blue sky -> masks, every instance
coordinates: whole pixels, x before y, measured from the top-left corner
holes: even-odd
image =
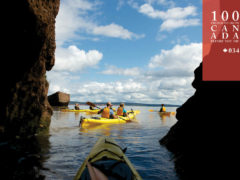
[[[191,83],[193,79],[193,71],[198,66],[202,59],[202,22],[201,17],[202,9],[202,5],[200,0],[132,0],[61,0],[60,10],[56,20],[56,60],[54,68],[47,74],[47,78],[50,83],[49,94],[59,91],[70,93],[71,100],[82,101],[117,101],[145,103],[160,103],[181,104],[194,93]]]

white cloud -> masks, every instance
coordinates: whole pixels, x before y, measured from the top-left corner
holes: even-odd
[[[160,67],[167,72],[180,72],[193,73],[194,69],[198,66],[202,59],[202,43],[192,43],[188,45],[177,45],[172,48],[173,49],[167,50],[161,50],[161,53],[154,56],[150,59],[149,67],[151,68],[155,68]]]
[[[193,78],[191,77],[184,78],[178,77],[179,78],[173,77],[168,77],[166,78],[160,82],[159,89],[173,89],[174,86],[174,89],[183,88],[187,88],[188,85],[192,82]]]
[[[59,47],[56,51],[56,61],[53,70],[58,71],[66,71],[73,72],[84,69],[84,68],[88,67],[92,67],[98,64],[101,59],[102,59],[103,55],[102,53],[96,50],[90,50],[87,52],[86,52],[83,50],[78,49],[76,46],[69,46],[67,49]]]
[[[97,4],[96,2],[92,3],[89,2],[85,0],[62,0],[60,4],[60,9],[58,14],[56,18],[56,37],[57,45],[62,45],[64,42],[69,41],[77,37],[76,31],[82,31],[93,27],[95,23],[92,23],[88,14],[89,11],[94,11],[96,8]]]
[[[139,12],[144,14],[152,18],[161,19],[165,20],[168,19],[179,19],[186,18],[188,16],[195,16],[196,14],[196,7],[194,6],[189,6],[184,8],[178,7],[173,8],[169,9],[166,11],[162,11],[156,10],[149,4],[144,4],[139,8]]]
[[[160,31],[171,31],[178,28],[185,27],[194,26],[198,26],[200,23],[200,19],[169,19],[165,21],[164,21],[160,27]]]
[[[51,72],[47,72],[47,79],[49,83],[49,89],[48,94],[52,94],[58,91],[61,91],[66,93],[70,93],[72,92],[70,86],[71,88],[70,84],[75,80],[79,80],[80,78],[81,77],[68,73],[70,72],[62,71],[49,71]]]
[[[191,88],[192,77],[160,77],[153,79],[135,78],[127,80],[112,81],[106,82],[87,82],[71,81],[71,74],[67,73],[63,74],[59,73],[57,76],[51,77],[49,74],[48,78],[51,79],[55,78],[54,81],[50,85],[49,90],[50,94],[59,91],[70,93],[71,97],[71,100],[82,101],[94,101],[103,102],[110,101],[114,102],[124,101],[128,102],[151,103],[159,103],[159,101],[166,103],[175,104],[180,104],[184,102],[194,91],[192,87]]]
[[[143,96],[148,96],[143,94],[146,90],[144,84],[135,81],[131,79],[127,80],[129,81],[119,81],[103,83],[104,82],[93,82],[83,83],[76,85],[70,85],[71,89],[71,100],[88,101],[103,101],[101,102],[108,101],[130,101],[135,102],[142,101],[141,98]]]
[[[87,82],[81,81],[81,78],[75,74],[72,74],[69,70],[61,71],[52,71],[48,73],[47,77],[50,82],[49,94],[59,91],[68,92],[71,96],[71,100],[84,101],[96,101],[100,102],[107,101],[121,101],[145,103],[158,103],[160,102],[172,104],[181,104],[193,94],[195,90],[190,86],[193,79],[193,71],[198,66],[201,61],[201,50],[202,46],[201,43],[192,43],[187,45],[177,45],[169,50],[162,50],[161,53],[154,56],[149,60],[149,71],[142,72],[136,67],[124,69],[125,68],[118,68],[114,66],[108,66],[106,70],[101,73],[108,74],[118,74],[130,76],[132,75],[132,79],[104,82]],[[86,56],[90,52],[84,52]],[[74,49],[78,52],[82,50]]]
[[[119,38],[124,39],[129,39],[136,38],[136,39],[144,37],[144,35],[138,35],[134,33],[133,33],[119,25],[113,23],[105,26],[96,26],[92,29],[92,33],[95,35],[101,35],[109,37]]]
[[[140,69],[136,67],[132,68],[124,68],[126,69],[116,67],[114,66],[109,66],[108,65],[107,70],[102,71],[103,74],[110,75],[117,75],[132,76],[138,76],[140,73]]]
[[[109,37],[125,39],[129,39],[140,38],[144,37],[144,35],[138,35],[128,30],[122,26],[117,24],[113,23],[106,25],[100,25],[95,21],[96,17],[100,14],[98,11],[99,5],[98,1],[90,2],[86,0],[68,0],[66,1],[61,1],[59,13],[56,19],[56,37],[57,45],[62,45],[66,42],[70,41],[70,42],[82,36],[87,34],[96,36],[99,35]]]
[[[196,18],[189,18],[189,16],[196,16],[197,14],[197,10],[195,6],[188,6],[183,8],[179,7],[177,7],[171,8],[166,11],[162,11],[154,9],[151,4],[146,3],[139,7],[138,11],[141,13],[146,15],[151,18],[155,19],[159,19],[163,20],[163,22],[160,27],[160,31],[170,31],[178,28],[192,26],[196,26],[200,25],[200,19]]]

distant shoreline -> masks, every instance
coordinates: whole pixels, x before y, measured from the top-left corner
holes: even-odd
[[[148,106],[155,107],[159,107],[162,105],[160,104],[152,104],[136,103],[124,102],[125,105],[130,106]],[[81,105],[87,105],[86,102],[71,101],[70,100],[69,105],[74,105],[75,103],[79,103]],[[165,104],[163,105],[166,107],[180,107],[181,105]],[[106,105],[106,102],[92,102],[95,104],[99,106],[104,105]],[[119,102],[110,102],[114,105],[118,105],[121,103]]]

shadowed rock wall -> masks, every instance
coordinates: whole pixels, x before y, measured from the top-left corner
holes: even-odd
[[[48,87],[48,83],[46,79],[46,70],[51,70],[54,64],[55,59],[54,56],[56,46],[55,43],[55,18],[59,9],[59,0],[18,0],[6,2],[4,7],[9,10],[5,17],[4,34],[5,38],[3,44],[3,53],[7,55],[2,66],[1,76],[3,88],[1,100],[0,117],[0,137],[30,136],[36,133],[39,127],[44,128],[48,127],[52,111],[47,99]]]
[[[178,121],[170,130],[166,136],[160,140],[161,144],[166,146],[174,155],[175,167],[178,174],[182,179],[240,179],[238,162],[239,164],[239,156],[240,128],[239,124],[240,116],[239,114],[240,110],[240,81],[202,81],[202,63],[195,71],[195,78],[192,85],[196,90],[195,94],[186,101],[182,106],[177,109],[176,117]],[[230,54],[228,57],[218,52],[224,48],[232,47],[230,45],[213,43],[210,51],[208,55],[204,57],[203,61],[210,64],[212,59],[223,59],[231,63]],[[237,7],[232,7],[230,1],[219,0],[221,12],[222,11],[226,10],[230,12],[237,10]],[[229,37],[235,32],[229,30]],[[221,33],[217,36],[220,40]],[[239,43],[235,45],[239,47]]]
[[[160,140],[161,144],[166,146],[169,151],[173,152],[174,155],[175,167],[178,174],[182,179],[215,179],[219,177],[225,177],[228,179],[234,178],[239,176],[235,163],[239,157],[239,142],[240,132],[238,123],[240,119],[239,115],[240,89],[240,82],[202,82],[202,64],[195,71],[195,79],[192,84],[196,91],[194,95],[185,102],[182,106],[177,109],[176,117],[178,121],[170,130],[167,135]]]
[[[0,168],[1,170],[0,179],[15,179],[19,180],[24,179],[45,179],[40,173],[41,163],[43,158],[41,154],[48,151],[49,146],[48,133],[43,133],[43,130],[47,130],[50,123],[52,109],[47,100],[48,87],[48,83],[46,79],[46,71],[51,69],[54,65],[55,41],[55,21],[59,8],[59,0],[16,0],[12,1],[3,1],[1,6],[5,13],[2,17],[2,43],[1,77],[1,81],[0,122]],[[42,136],[33,136],[41,131]]]

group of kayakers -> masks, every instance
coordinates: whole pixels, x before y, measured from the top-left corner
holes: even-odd
[[[107,102],[106,107],[103,108],[98,111],[98,114],[101,114],[101,117],[104,118],[113,119],[117,119],[119,115],[120,116],[127,117],[128,115],[128,114],[124,107],[124,103],[120,103],[120,104],[116,112],[116,113],[115,115],[115,110],[111,107],[114,106],[110,103],[112,102]],[[79,104],[77,102],[74,107],[76,111],[77,110],[80,110]],[[91,110],[95,110],[93,106],[90,106],[89,109]]]
[[[112,119],[116,119],[119,117],[117,116],[122,116],[127,117],[128,115],[127,111],[124,108],[124,103],[120,103],[120,104],[115,114],[115,110],[111,107],[114,106],[110,103],[112,102],[107,102],[106,107],[103,108],[98,111],[98,114],[101,114],[101,117],[104,118]],[[164,104],[161,104],[161,108],[160,108],[159,112],[166,112],[166,108],[165,108]],[[76,111],[77,110],[80,110],[79,104],[77,102],[74,107]],[[94,110],[96,109],[92,106],[90,106],[89,108],[90,110]]]
[[[75,103],[74,109],[76,110],[80,110],[80,107],[78,103]],[[92,106],[89,107],[90,110],[94,110],[94,107]]]
[[[119,117],[117,116],[121,116],[126,117],[128,115],[126,110],[124,108],[124,103],[120,103],[120,104],[116,112],[116,116],[112,107],[112,106],[111,102],[108,102],[106,105],[106,107],[102,109],[97,113],[102,115],[100,116],[103,118],[115,119]]]

